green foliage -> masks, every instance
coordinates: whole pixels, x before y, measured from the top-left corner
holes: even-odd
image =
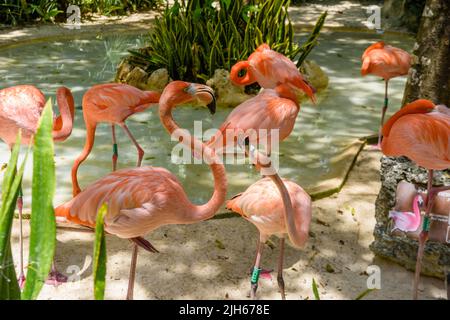
[[[32,211],[30,225],[30,244],[26,282],[24,290],[22,294],[22,299],[36,299],[50,271],[53,259],[56,243],[56,224],[53,206],[53,200],[55,189],[55,166],[53,157],[54,153],[52,133],[53,125],[53,116],[51,98],[44,108],[37,131],[34,137],[33,162],[32,195]]]
[[[19,153],[21,136],[19,132],[17,140],[12,152],[4,177],[2,187],[2,200],[0,210],[0,300],[15,300],[20,299],[20,291],[15,270],[12,256],[10,240],[11,234],[11,230],[15,209],[20,187],[26,159],[23,162],[18,172],[16,171]]]
[[[21,0],[0,0],[0,21],[5,24],[15,25],[20,23],[37,20],[38,19],[42,21],[52,21],[58,14],[62,12],[58,7],[58,2],[54,0],[33,0],[29,1]]]
[[[80,7],[82,14],[95,13],[106,15],[121,15],[126,14],[130,12],[135,12],[139,10],[148,9],[154,8],[162,2],[161,0],[73,0],[69,1],[65,1],[69,4],[77,5]]]
[[[96,13],[106,15],[119,15],[144,9],[148,9],[155,8],[162,0],[33,0],[29,1],[23,0],[0,0],[0,20],[2,24],[15,25],[28,22],[37,21],[37,20],[46,22],[53,21],[57,16],[64,20],[66,14],[66,10],[69,5],[79,5],[82,15],[82,19],[85,14]]]
[[[320,296],[318,290],[317,285],[315,281],[315,279],[313,279],[312,282],[312,288],[315,299],[316,300],[320,300]]]
[[[56,242],[56,226],[54,212],[52,204],[55,188],[55,168],[53,156],[53,140],[52,136],[53,122],[53,116],[51,99],[46,104],[41,117],[37,131],[34,137],[33,166],[32,195],[32,210],[30,226],[29,261],[24,291],[21,295],[14,266],[10,243],[12,223],[28,151],[19,170],[16,170],[20,146],[20,132],[19,134],[3,179],[2,190],[2,200],[0,210],[0,300],[7,299],[36,299],[51,268]]]
[[[104,217],[107,212],[107,205],[104,203],[98,212],[96,220],[95,237],[94,249],[93,258],[94,256],[93,264],[94,286],[94,296],[96,300],[103,300],[105,291],[106,265],[107,260],[106,247],[105,235],[104,228]]]
[[[149,71],[153,71],[160,68],[167,68],[172,79],[179,79],[196,82],[203,82],[212,76],[215,70],[220,68],[229,69],[239,60],[245,60],[261,43],[267,43],[275,50],[292,59],[300,55],[299,66],[317,43],[317,38],[326,16],[326,12],[321,16],[307,41],[300,46],[294,41],[294,30],[288,14],[289,0],[238,0],[234,1],[226,0],[219,0],[214,7],[212,0],[187,0],[186,4],[176,1],[171,7],[167,6],[165,10],[156,20],[148,41],[148,47],[135,51],[131,51],[130,62]]]

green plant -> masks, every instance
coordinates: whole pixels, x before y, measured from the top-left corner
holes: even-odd
[[[2,188],[2,202],[0,212],[0,270],[1,274],[0,281],[0,299],[36,299],[50,270],[56,243],[56,229],[54,213],[52,204],[55,187],[55,170],[54,166],[52,130],[53,126],[53,116],[51,100],[49,100],[44,108],[37,131],[34,137],[32,195],[32,207],[29,250],[29,265],[27,271],[27,278],[22,295],[18,286],[11,250],[10,240],[13,217],[24,168],[26,157],[19,170],[16,170],[20,144],[20,133],[14,148],[4,178]]]
[[[20,0],[2,0],[0,3],[0,21],[5,24],[16,25],[20,23],[33,21],[38,19],[45,22],[52,21],[58,14],[62,13],[58,6],[58,2],[54,0],[34,0],[30,1]]]
[[[0,20],[2,24],[11,25],[15,25],[39,20],[46,22],[53,21],[58,16],[61,20],[64,20],[68,5],[75,5],[79,6],[83,17],[85,14],[96,13],[106,15],[121,15],[145,9],[151,9],[157,7],[161,2],[161,0],[33,0],[29,1],[23,0],[0,0]]]
[[[96,219],[95,236],[94,249],[93,258],[94,256],[93,264],[94,286],[94,296],[96,300],[103,300],[104,298],[105,287],[106,269],[106,263],[107,259],[106,250],[106,245],[104,227],[104,217],[107,212],[107,208],[106,204],[103,204],[98,213]]]
[[[176,1],[171,7],[167,6],[161,15],[157,18],[150,34],[147,47],[139,50],[130,50],[131,55],[130,62],[143,68],[147,71],[153,71],[160,68],[167,68],[171,78],[189,81],[203,82],[210,78],[216,69],[224,68],[229,70],[237,61],[246,59],[260,44],[267,43],[275,50],[293,59],[299,55],[298,66],[301,64],[317,43],[317,38],[326,16],[325,12],[318,20],[315,28],[305,43],[300,46],[294,42],[294,29],[288,14],[289,0],[239,0],[235,1],[227,0],[219,0],[214,7],[213,0],[187,0],[186,4]]]
[[[53,206],[53,200],[55,189],[55,177],[54,150],[52,133],[53,125],[53,116],[51,100],[49,100],[46,105],[42,113],[39,126],[34,137],[33,160],[32,193],[32,211],[30,223],[29,257],[28,259],[27,278],[22,296],[23,299],[36,299],[49,273],[53,260],[56,243],[56,224]]]
[[[14,216],[14,212],[23,174],[25,161],[24,160],[18,172],[16,171],[19,153],[21,137],[19,132],[17,140],[12,152],[4,177],[2,185],[2,201],[0,209],[0,300],[20,299],[20,290],[18,285],[17,276],[14,267],[14,263],[11,250],[11,245],[10,241],[12,224]]]

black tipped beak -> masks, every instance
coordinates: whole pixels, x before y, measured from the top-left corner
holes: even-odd
[[[212,92],[211,96],[212,94],[212,101],[211,103],[207,105],[207,107],[212,115],[214,115],[216,111],[216,99],[214,94]]]
[[[211,114],[215,114],[216,110],[216,98],[213,89],[207,86],[203,86],[203,84],[201,87],[197,89],[197,93],[207,93],[211,95],[212,100],[207,106]]]

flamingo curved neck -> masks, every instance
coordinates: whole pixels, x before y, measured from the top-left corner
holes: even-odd
[[[306,242],[308,238],[308,235],[301,231],[297,229],[294,218],[294,211],[289,193],[284,183],[277,173],[268,177],[274,182],[278,189],[280,193],[283,202],[284,208],[284,212],[285,224],[287,228],[287,232],[290,239],[293,244],[297,247],[303,247]]]
[[[214,182],[214,191],[212,196],[208,202],[202,205],[196,205],[191,203],[193,212],[191,212],[189,217],[192,219],[192,222],[205,220],[211,218],[219,209],[225,200],[227,191],[227,182],[225,168],[219,158],[218,159],[213,150],[190,134],[187,130],[181,129],[173,119],[171,111],[175,105],[164,102],[160,102],[160,118],[163,125],[172,137],[174,133],[179,137],[179,141],[190,148],[195,154],[200,154],[209,165],[213,174]]]
[[[54,141],[62,141],[66,139],[70,136],[73,127],[74,111],[74,100],[70,90],[62,86],[57,92],[57,103],[60,111],[60,115],[56,118],[52,134]]]
[[[416,221],[420,221],[421,217],[421,214],[419,204],[419,199],[420,195],[416,195],[413,200],[413,210]]]

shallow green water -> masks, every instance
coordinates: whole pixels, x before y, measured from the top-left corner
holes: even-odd
[[[411,51],[414,39],[397,35],[381,35],[364,33],[332,32],[322,34],[320,43],[309,57],[319,63],[330,77],[329,88],[320,94],[318,105],[302,104],[294,132],[280,147],[280,163],[282,175],[295,181],[307,189],[321,181],[334,178],[341,169],[343,162],[331,163],[330,159],[341,152],[356,139],[377,132],[384,89],[383,82],[373,76],[362,78],[359,73],[361,53],[370,43],[382,39],[391,44]],[[73,91],[76,103],[80,108],[82,95],[91,85],[111,81],[114,77],[116,65],[128,48],[142,45],[142,35],[114,36],[104,37],[100,36],[66,41],[61,40],[23,45],[0,50],[0,88],[21,84],[35,84],[46,94],[53,97],[58,86],[65,85]],[[129,118],[128,125],[146,152],[144,165],[164,166],[179,177],[192,201],[200,203],[208,199],[212,191],[212,177],[207,165],[179,165],[171,162],[170,153],[175,143],[171,141],[159,122],[155,108]],[[56,144],[57,186],[55,205],[70,198],[71,192],[70,169],[74,160],[81,151],[85,133],[81,110],[77,109],[75,128],[67,141]],[[112,153],[110,127],[104,123],[98,127],[94,149],[87,161],[80,167],[79,176],[81,187],[110,172]],[[220,126],[231,109],[220,109],[213,117],[203,108],[182,107],[175,110],[175,118],[183,128],[192,129],[194,120],[203,120],[203,130]],[[247,165],[228,165],[229,195],[242,191],[260,176]],[[124,134],[118,134],[120,168],[134,166],[137,157],[135,149]],[[390,114],[399,108],[406,78],[398,78],[390,81]],[[29,201],[31,173],[30,161],[25,178],[25,201]],[[4,144],[0,144],[0,163],[6,162],[10,153]]]

